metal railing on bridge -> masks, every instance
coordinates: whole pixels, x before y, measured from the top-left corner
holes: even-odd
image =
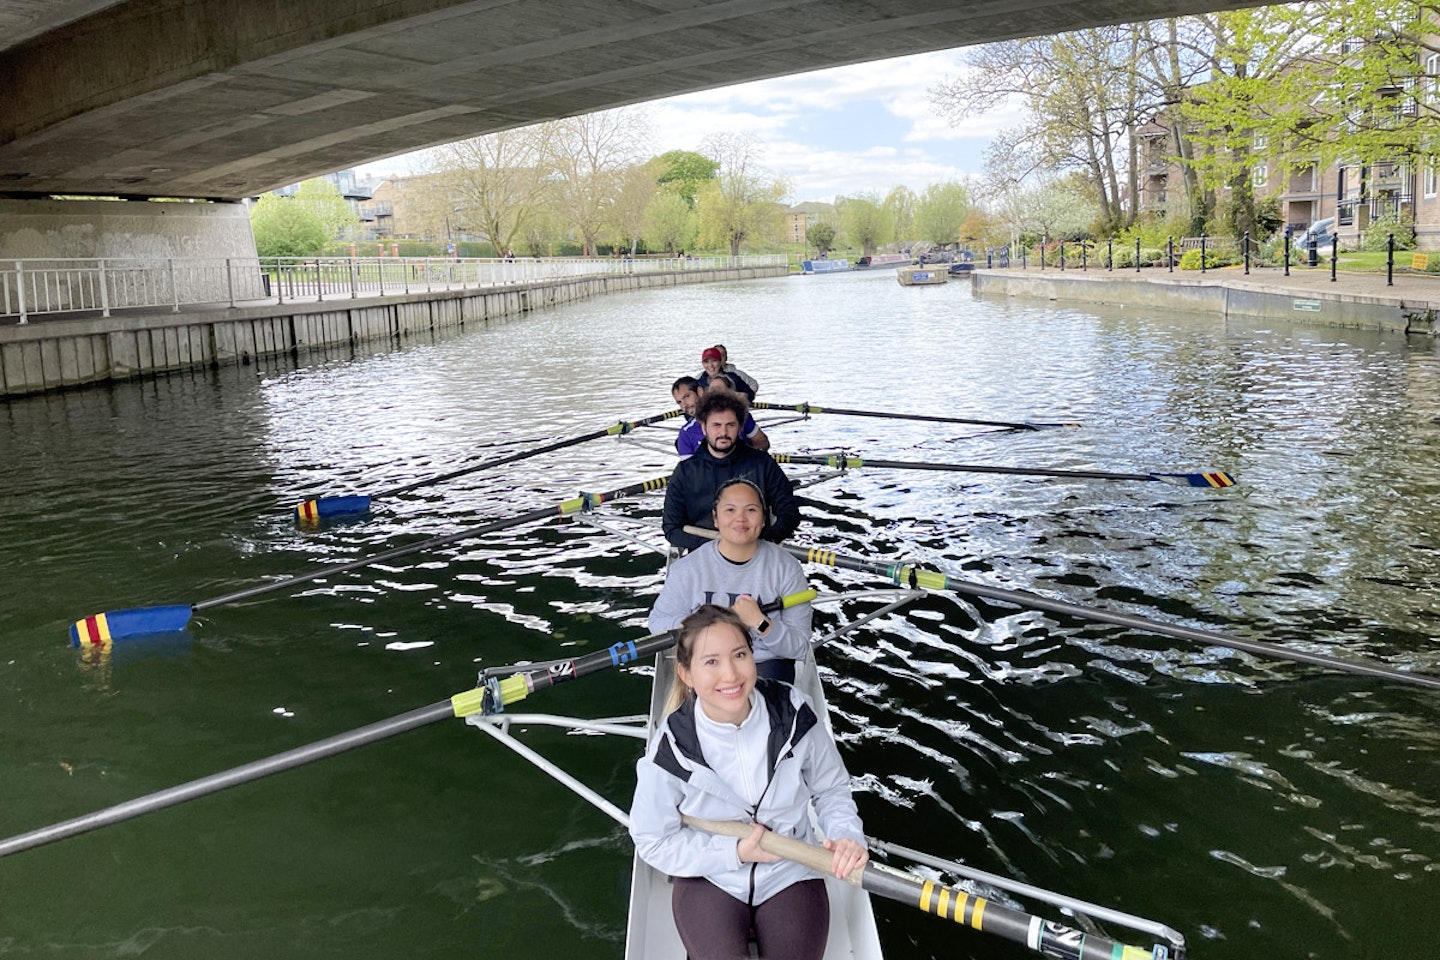
[[[185,305],[253,305],[262,303],[319,302],[449,290],[486,289],[556,279],[677,272],[786,264],[784,254],[730,257],[558,258],[554,259],[402,258],[124,258],[0,260],[0,319],[18,318],[23,325],[33,316],[94,312],[108,318],[114,310],[165,307],[176,313]]]

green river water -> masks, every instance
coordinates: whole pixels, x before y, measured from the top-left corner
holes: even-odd
[[[617,295],[434,338],[0,402],[0,836],[11,836],[444,699],[472,685],[478,667],[576,654],[638,636],[663,572],[659,556],[581,524],[556,522],[498,534],[206,612],[186,637],[117,646],[109,658],[84,658],[67,643],[70,622],[101,610],[204,600],[287,575],[670,472],[674,458],[651,446],[605,439],[379,503],[369,519],[303,532],[286,512],[301,494],[373,492],[476,460],[668,409],[668,385],[718,339],[761,384],[761,400],[1018,420],[1082,420],[1083,429],[1024,432],[822,416],[771,427],[776,451],[845,449],[861,457],[1138,471],[1230,470],[1241,484],[1225,492],[1140,483],[867,470],[815,486],[799,540],[887,561],[912,560],[991,584],[1440,675],[1440,365],[1434,341],[1387,334],[973,297],[968,284],[901,289],[888,272],[717,284]],[[937,593],[818,651],[834,723],[869,833],[1170,924],[1186,934],[1193,958],[1428,958],[1440,956],[1440,694]],[[623,829],[476,731],[454,720],[165,811],[0,860],[0,958],[618,958],[622,953],[631,850]],[[889,957],[1020,957],[1026,953],[896,905],[876,904]],[[638,743],[534,729],[524,739],[626,808]],[[526,708],[593,718],[643,712],[650,683],[644,670],[596,676],[534,697]],[[822,591],[875,585],[874,578],[809,569]],[[656,519],[658,497],[604,509]],[[875,605],[816,617],[830,627]]]

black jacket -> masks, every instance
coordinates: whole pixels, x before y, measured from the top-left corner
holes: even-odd
[[[740,442],[728,457],[721,459],[713,456],[705,444],[695,454],[677,465],[667,485],[663,518],[663,530],[667,540],[675,546],[688,550],[704,545],[705,538],[685,533],[682,527],[690,525],[714,529],[713,504],[716,493],[725,482],[733,478],[744,478],[756,484],[764,494],[769,521],[762,535],[764,539],[779,543],[793,534],[800,522],[799,506],[794,497],[790,481],[776,462],[766,454]]]

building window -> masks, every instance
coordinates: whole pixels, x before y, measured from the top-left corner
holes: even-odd
[[[1426,163],[1424,170],[1423,183],[1423,193],[1426,198],[1435,198],[1437,195],[1437,183],[1440,183],[1440,176],[1437,176],[1437,166],[1435,162]]]
[[[1253,184],[1256,189],[1263,189],[1267,186],[1269,178],[1268,171],[1268,165],[1264,164],[1257,164],[1253,170]]]
[[[1425,71],[1427,75],[1434,76],[1440,75],[1440,54],[1431,54],[1426,58],[1425,65]]]
[[[1268,146],[1268,136],[1264,134],[1254,134],[1253,145],[1255,151],[1264,151]]]

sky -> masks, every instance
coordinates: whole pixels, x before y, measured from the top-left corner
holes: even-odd
[[[696,150],[708,135],[718,133],[751,133],[762,142],[762,162],[770,172],[791,183],[790,202],[833,201],[835,196],[872,192],[882,195],[902,183],[918,193],[931,183],[964,179],[982,173],[984,150],[996,133],[1023,121],[1021,108],[1014,106],[967,119],[961,127],[952,127],[931,104],[928,89],[939,81],[962,78],[973,71],[965,66],[966,49],[923,54],[748,83],[651,102],[638,107],[648,118],[652,141],[649,155],[675,149]],[[357,167],[359,174],[372,177],[413,172],[410,159],[399,157]]]

